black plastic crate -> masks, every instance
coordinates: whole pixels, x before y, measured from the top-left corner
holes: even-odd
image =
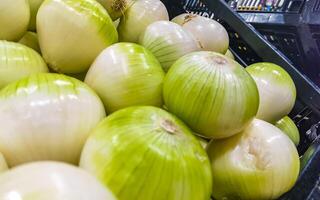
[[[165,4],[169,12],[171,18],[184,12],[194,13],[211,18],[215,19],[222,23],[228,31],[230,39],[230,47],[238,62],[245,67],[253,63],[263,61],[276,63],[281,66],[290,74],[294,81],[297,89],[297,98],[295,106],[290,115],[295,122],[300,132],[301,140],[298,149],[300,156],[309,148],[313,148],[314,152],[304,168],[301,172],[298,180],[294,188],[279,199],[286,199],[290,200],[297,199],[320,199],[320,145],[318,144],[320,132],[320,89],[311,81],[306,77],[300,73],[298,69],[293,66],[292,62],[275,47],[267,41],[267,36],[262,35],[252,26],[246,23],[244,19],[230,8],[224,0],[162,0]],[[295,42],[296,38],[292,35],[283,34],[280,38],[273,38],[279,42],[289,45]],[[292,49],[293,54],[296,49]]]

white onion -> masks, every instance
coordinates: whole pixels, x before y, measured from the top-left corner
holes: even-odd
[[[275,64],[269,63],[257,63],[247,67],[246,69],[254,79],[258,87],[260,99],[260,103],[257,115],[257,118],[267,121],[271,123],[274,123],[289,114],[293,107],[295,103],[296,95],[296,90],[295,85],[289,74],[285,70],[279,66]]]
[[[235,59],[233,53],[228,49],[226,53],[225,54],[226,56],[234,60]]]
[[[81,157],[80,166],[87,170],[95,176],[117,196],[119,200],[210,200],[212,180],[210,165],[207,155],[205,151],[187,126],[177,118],[171,114],[159,108],[148,106],[136,106],[117,111],[109,116],[98,125],[92,132],[83,150]]]
[[[74,200],[117,200],[110,191],[84,170],[78,168],[67,164],[56,162],[36,162],[16,167],[0,176],[0,199],[3,200]]]
[[[86,76],[85,81],[88,85],[96,91],[104,103],[107,112],[110,113],[122,108],[135,105],[145,105],[162,106],[162,85],[164,77],[164,73],[157,59],[148,51],[143,47],[139,45],[131,43],[117,43],[104,50],[97,58],[89,70]]]
[[[5,171],[8,170],[8,166],[5,159],[0,151],[0,174]]]
[[[275,126],[282,130],[284,133],[288,135],[288,136],[293,142],[297,147],[300,141],[300,136],[299,131],[297,127],[293,121],[292,120],[292,119],[287,116],[286,116],[280,120],[276,122]]]
[[[30,12],[29,5],[27,0],[1,0],[0,3],[0,40],[18,41],[24,34],[27,30],[30,18]]]
[[[132,6],[128,8],[124,15],[121,19],[118,27],[119,37],[120,41],[131,42],[138,42],[140,34],[145,30],[148,25],[156,21],[165,20],[169,20],[168,12],[167,12],[166,8],[163,3],[159,0],[136,0]]]
[[[227,32],[225,28],[221,24],[214,20],[198,15],[184,13],[172,19],[172,22],[179,24],[186,30],[190,31],[199,43],[200,47],[204,50],[210,51],[214,51],[220,53],[225,54],[229,46],[229,37]]]
[[[33,74],[44,72],[48,72],[48,68],[47,68],[46,64],[42,58],[37,52],[30,48],[18,43],[4,41],[0,41],[0,89],[10,83]]]
[[[81,150],[92,128],[106,115],[102,103],[96,94],[85,84],[75,79],[63,75],[44,73],[33,75],[11,84],[0,91],[0,150],[6,158],[9,166],[14,166],[22,163],[40,160],[53,160],[69,162],[74,164],[78,163]]]
[[[36,33],[32,32],[30,32],[28,31],[19,41],[19,43],[29,47],[31,48],[39,53],[41,53],[41,52],[38,41],[38,37]]]
[[[192,130],[201,135],[208,138],[221,138],[228,137],[237,133],[244,129],[256,115],[259,104],[259,97],[257,87],[254,81],[241,65],[229,58],[221,54],[207,51],[201,51],[188,54],[177,60],[170,69],[165,77],[163,89],[163,96],[165,104],[169,111],[177,116],[189,125]]]
[[[67,73],[79,73],[87,70],[94,60],[103,49],[116,42],[118,38],[117,32],[110,17],[102,6],[94,0],[67,0],[47,0],[40,8],[37,15],[37,32],[38,34],[40,47],[44,58],[51,68],[58,72]]]
[[[184,55],[201,49],[198,46],[196,41],[190,33],[186,31],[180,26],[174,23],[167,21],[158,21],[149,25],[140,37],[139,43],[145,47],[152,52],[160,62],[164,70],[168,71],[172,64],[178,59]]]
[[[41,5],[44,0],[27,0],[29,1],[30,9],[30,20],[28,30],[32,31],[36,31],[36,18],[38,10],[39,9]]]
[[[135,0],[97,0],[107,11],[110,16],[113,20],[115,20],[119,18],[124,14],[128,7],[129,7],[133,4]]]
[[[261,120],[255,119],[244,131],[232,137],[221,140],[214,140],[209,143],[207,150],[211,163],[213,175],[213,197],[216,199],[276,199],[293,187],[299,175],[299,155],[293,143],[282,131],[271,124]]]

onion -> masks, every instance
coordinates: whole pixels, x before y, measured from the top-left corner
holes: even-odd
[[[124,15],[121,19],[118,28],[119,35],[120,41],[133,42],[138,42],[140,34],[147,28],[147,26],[156,21],[165,20],[169,20],[168,12],[167,12],[166,8],[163,3],[159,0],[135,0],[135,3],[129,8],[127,10]]]
[[[38,10],[39,9],[41,5],[44,0],[27,0],[29,1],[30,9],[30,20],[28,30],[32,31],[36,31],[36,18]]]
[[[22,163],[40,160],[53,160],[69,162],[74,164],[78,163],[82,148],[92,128],[106,115],[102,103],[96,94],[85,84],[75,79],[63,75],[45,73],[34,75],[11,84],[0,91],[0,119],[1,123],[0,134],[0,150],[6,158],[9,166],[14,166]]]
[[[39,53],[41,53],[41,52],[38,41],[38,37],[36,33],[32,32],[30,32],[28,31],[19,41],[19,43],[29,47],[31,48]]]
[[[197,40],[200,46],[203,50],[210,51],[214,51],[220,53],[225,54],[228,49],[229,45],[229,38],[228,33],[222,25],[216,21],[205,17],[193,14],[189,14],[185,13],[175,17],[172,21],[182,26],[186,30],[190,31]]]
[[[162,85],[164,77],[164,73],[159,63],[153,55],[143,47],[139,45],[131,43],[119,43],[111,46],[103,51],[97,58],[89,70],[86,76],[85,81],[88,85],[96,91],[104,103],[107,112],[110,113],[122,108],[135,105],[145,105],[162,106]]]
[[[30,18],[30,11],[29,6],[27,0],[1,0],[0,3],[0,40],[4,40],[17,41],[22,37],[27,30],[28,25]]]
[[[33,74],[43,72],[47,72],[48,69],[44,61],[40,55],[35,51],[21,44],[15,43],[14,42],[0,41],[0,89],[10,83]]]
[[[94,175],[105,185],[109,187],[119,200],[135,199],[156,200],[206,200],[210,199],[211,191],[211,173],[210,164],[206,153],[192,133],[181,121],[169,113],[159,108],[147,106],[125,108],[118,111],[108,117],[98,125],[91,134],[83,150],[80,163],[80,166],[87,170]]]
[[[117,32],[110,17],[102,6],[94,0],[67,0],[47,0],[40,8],[37,15],[37,27],[39,42],[43,56],[46,61],[55,71],[65,73],[79,73],[87,70],[94,60],[103,49],[116,42],[118,37]]]
[[[232,137],[221,140],[214,140],[209,143],[207,150],[210,158],[213,175],[213,197],[216,199],[276,199],[293,187],[299,175],[299,155],[292,141],[276,127],[264,121],[256,119],[242,132]]]
[[[293,142],[297,147],[300,141],[300,136],[299,131],[297,127],[293,121],[287,116],[286,116],[280,120],[275,123],[276,127],[280,128],[284,133],[288,135],[288,136]]]
[[[226,53],[225,52],[225,56],[226,56],[234,60],[235,59],[234,56],[230,50],[228,49]]]
[[[131,6],[135,0],[97,0],[107,11],[110,16],[113,20],[115,20],[121,17],[127,9],[127,8]]]
[[[1,153],[0,154],[0,174],[8,169],[8,167],[5,159]]]
[[[295,102],[296,96],[296,89],[293,81],[288,73],[284,69],[277,65],[270,63],[256,63],[246,68],[247,70],[254,79],[258,87],[260,98],[260,103],[257,115],[257,118],[267,121],[271,123],[274,123],[289,114],[293,107]]]
[[[197,43],[191,34],[182,29],[182,27],[174,23],[167,21],[158,21],[149,25],[146,29],[144,33],[140,35],[140,44],[142,45],[152,52],[160,62],[165,71],[167,71],[175,61],[184,55],[199,50]]]
[[[0,176],[0,195],[1,199],[6,200],[51,200],[114,200],[116,199],[110,191],[102,185],[89,174],[83,170],[67,164],[55,162],[34,162],[36,163],[27,164],[17,167],[7,172]]]
[[[229,58],[217,53],[203,51],[189,54],[181,58],[175,62],[165,77],[163,89],[164,97],[164,101],[169,111],[177,116],[185,122],[197,133],[209,138],[224,138],[236,134],[246,127],[254,117],[257,111],[259,103],[258,91],[254,81],[241,65]]]

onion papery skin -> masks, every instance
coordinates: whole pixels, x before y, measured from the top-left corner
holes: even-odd
[[[129,7],[133,4],[135,0],[96,0],[105,8],[112,19],[113,20],[115,20],[119,18],[124,14],[128,7]]]
[[[30,12],[29,5],[27,0],[1,0],[0,3],[0,40],[17,41],[24,35],[27,30],[30,18]]]
[[[262,120],[255,119],[244,131],[232,137],[220,140],[212,140],[208,145],[207,150],[211,163],[213,175],[213,197],[216,199],[244,200],[251,199],[276,199],[293,187],[299,175],[299,155],[292,141],[276,127]]]
[[[87,70],[101,51],[112,44],[117,42],[118,36],[116,29],[110,17],[104,8],[99,3],[94,0],[46,0],[41,6],[37,15],[37,30],[41,51],[44,58],[51,68],[60,73],[79,73]]]
[[[234,60],[235,59],[233,53],[228,49],[226,53],[225,52],[225,56],[226,56]]]
[[[195,132],[207,138],[221,138],[228,137],[237,133],[245,128],[255,116],[259,105],[259,97],[257,87],[254,81],[241,65],[225,56],[214,52],[203,51],[188,54],[175,62],[168,72],[164,80],[163,93],[165,104],[169,111],[177,116],[185,122]]]
[[[29,23],[28,30],[32,31],[36,31],[36,18],[38,11],[38,10],[43,2],[45,0],[27,0],[29,1],[30,11],[30,21]]]
[[[295,103],[296,95],[296,88],[294,83],[289,74],[282,68],[276,64],[263,62],[264,63],[258,63],[248,66],[246,69],[255,81],[258,87],[260,99],[260,103],[257,115],[257,118],[264,120],[273,124],[282,118],[288,115],[292,109]]]
[[[80,166],[93,174],[103,183],[110,188],[113,193],[117,196],[119,200],[129,200],[133,199],[146,200],[196,200],[206,200],[210,199],[211,191],[211,172],[209,160],[204,150],[197,139],[193,136],[191,131],[178,119],[169,113],[159,108],[148,106],[138,106],[123,109],[114,113],[101,122],[98,126],[91,134],[85,146],[81,157]]]
[[[116,200],[113,194],[90,174],[83,170],[74,166],[68,164],[56,162],[33,162],[35,163],[26,164],[19,166],[0,175],[0,195],[1,199],[10,200]]]
[[[290,117],[286,116],[280,120],[276,122],[275,126],[277,127],[281,130],[286,134],[288,135],[288,136],[293,142],[297,147],[300,141],[300,136],[299,131],[297,127]]]
[[[160,107],[163,105],[162,96],[162,87],[164,76],[165,75],[160,64],[154,56],[146,49],[143,46],[131,43],[117,43],[104,50],[97,58],[89,70],[86,76],[85,81],[89,86],[95,90],[102,100],[105,106],[107,113],[111,113],[122,108],[137,105],[151,105]]]
[[[38,37],[36,33],[28,31],[19,41],[19,43],[24,45],[30,48],[31,48],[40,54],[41,54],[40,45],[39,47]]]
[[[42,58],[37,52],[30,48],[21,44],[5,41],[0,41],[0,89],[10,83],[26,77],[33,74],[44,72],[49,72],[46,64]]]
[[[1,152],[0,154],[0,174],[7,170],[8,170],[8,166],[4,157]]]
[[[229,38],[228,33],[224,27],[218,22],[212,19],[198,15],[185,13],[175,17],[172,21],[182,26],[186,30],[190,32],[198,42],[202,50],[208,51],[212,51],[220,53],[225,54],[228,49],[229,45]]]
[[[28,162],[44,160],[52,160],[68,162],[74,164],[78,163],[82,148],[91,130],[105,117],[105,113],[102,102],[96,94],[85,84],[75,79],[64,75],[44,73],[30,76],[9,85],[0,91],[0,119],[1,123],[0,136],[0,151],[5,157],[9,166],[14,166]]]
[[[200,50],[198,46],[196,41],[190,33],[184,30],[181,26],[169,21],[158,21],[149,25],[146,29],[144,33],[140,35],[140,44],[150,50],[160,62],[164,70],[167,71],[176,60],[185,55],[192,52]]]
[[[156,21],[165,20],[169,21],[169,16],[166,8],[164,4],[159,0],[136,0],[130,8],[128,8],[123,17],[122,17],[118,26],[119,37],[120,41],[127,42],[131,42],[138,43],[140,34],[142,34],[147,27],[147,26]]]

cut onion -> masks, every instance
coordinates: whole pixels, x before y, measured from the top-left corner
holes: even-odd
[[[241,65],[224,55],[213,52],[202,51],[188,54],[176,61],[170,69],[165,78],[163,92],[165,104],[169,111],[177,116],[185,122],[197,133],[208,138],[221,138],[228,137],[237,133],[244,129],[256,115],[259,104],[259,97],[257,87],[254,81]]]
[[[232,137],[220,140],[212,140],[207,147],[207,151],[210,158],[213,175],[213,197],[216,199],[277,199],[283,194],[288,191],[294,186],[299,174],[299,155],[292,141],[276,127],[262,120],[255,119],[244,131]]]
[[[98,125],[91,134],[83,150],[81,158],[80,166],[87,170],[95,176],[105,185],[121,200],[131,199],[160,200],[166,199],[171,200],[181,199],[182,200],[206,200],[210,199],[211,191],[211,183],[212,179],[210,165],[208,158],[205,151],[189,129],[178,119],[169,113],[159,108],[147,106],[125,108],[118,111],[109,116]]]
[[[44,73],[30,76],[9,85],[0,91],[0,97],[0,150],[6,158],[9,166],[15,166],[23,163],[42,160],[51,160],[62,161],[77,164],[79,159],[82,148],[92,128],[106,115],[101,101],[97,95],[85,84],[75,79],[63,75]]]

